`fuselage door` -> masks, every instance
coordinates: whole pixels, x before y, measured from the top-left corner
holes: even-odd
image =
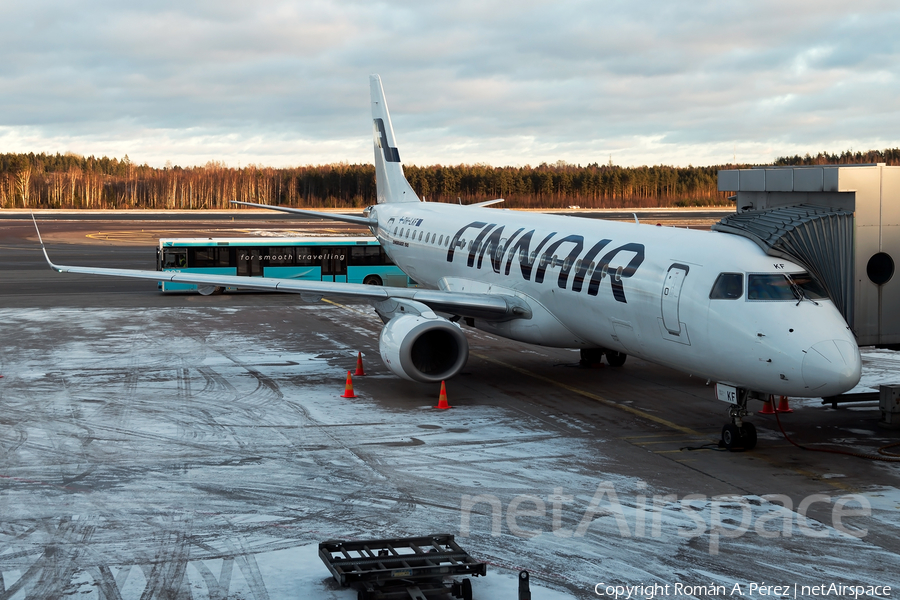
[[[669,333],[676,336],[681,334],[681,325],[679,311],[680,297],[684,281],[689,270],[688,266],[675,263],[670,266],[667,272],[663,287],[661,299],[661,308],[663,324]]]

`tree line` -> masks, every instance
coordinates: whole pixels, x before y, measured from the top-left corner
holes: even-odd
[[[900,165],[900,148],[892,149],[860,151],[847,150],[839,154],[831,154],[823,151],[815,155],[806,154],[802,157],[798,155],[779,158],[773,163],[777,166],[829,165],[854,164],[871,164],[884,163],[889,166],[895,166]]]
[[[158,168],[133,163],[126,155],[123,159],[65,154],[0,154],[0,208],[126,209],[229,209],[231,200],[298,207],[324,208],[359,208],[375,203],[375,170],[373,164],[336,164],[279,168],[251,165],[237,169],[214,161],[197,167],[170,166]],[[487,165],[426,166],[406,165],[403,169],[414,190],[427,201],[469,203],[504,197],[509,208],[617,208],[728,205],[727,193],[716,190],[718,169],[740,166],[679,167],[665,166],[623,167],[611,164],[572,165],[562,161],[531,167],[494,167]],[[784,157],[775,160],[776,165],[875,163],[900,164],[900,149]]]

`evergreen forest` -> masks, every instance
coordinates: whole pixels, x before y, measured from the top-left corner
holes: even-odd
[[[66,154],[0,154],[0,208],[116,209],[234,209],[231,200],[309,208],[359,208],[375,203],[375,169],[373,164],[336,164],[279,168],[251,165],[237,169],[214,161],[198,167],[169,166],[157,168],[132,163],[127,155],[122,159]],[[750,165],[728,165],[701,167],[644,166],[627,168],[610,164],[571,165],[562,161],[533,167],[494,167],[482,164],[446,166],[404,166],[405,173],[414,190],[427,201],[470,203],[504,197],[508,208],[624,208],[728,205],[728,192],[717,192],[717,171],[724,168],[742,168]],[[774,165],[811,165],[873,163],[900,164],[900,148],[880,151],[829,153],[778,158]]]

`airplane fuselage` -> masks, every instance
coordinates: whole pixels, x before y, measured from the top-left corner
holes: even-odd
[[[422,287],[449,291],[513,295],[528,301],[533,317],[499,322],[475,320],[473,326],[512,339],[547,346],[575,348],[602,348],[632,355],[717,382],[777,395],[820,396],[840,393],[854,386],[859,379],[860,359],[854,337],[839,311],[828,298],[749,299],[748,275],[800,274],[806,270],[797,264],[768,256],[751,241],[731,234],[435,203],[408,202],[373,206],[368,211],[379,223],[372,230],[394,262]],[[741,276],[744,290],[738,298],[712,298],[711,290],[722,273]]]

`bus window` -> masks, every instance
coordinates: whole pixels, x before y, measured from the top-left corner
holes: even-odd
[[[355,246],[350,248],[350,253],[349,264],[352,266],[380,266],[390,264],[381,246]]]
[[[711,290],[709,297],[711,299],[739,299],[743,294],[743,273],[720,273],[717,278]]]
[[[299,266],[316,266],[318,263],[316,257],[311,247],[295,247],[295,264]]]
[[[268,261],[267,265],[272,266],[293,266],[295,263],[295,257],[294,253],[296,249],[292,247],[273,247],[269,249]]]
[[[192,248],[188,249],[188,267],[195,268],[228,267],[230,263],[229,248],[219,247],[209,247],[207,248]]]
[[[168,269],[187,268],[187,248],[164,248],[163,252],[162,269]]]

